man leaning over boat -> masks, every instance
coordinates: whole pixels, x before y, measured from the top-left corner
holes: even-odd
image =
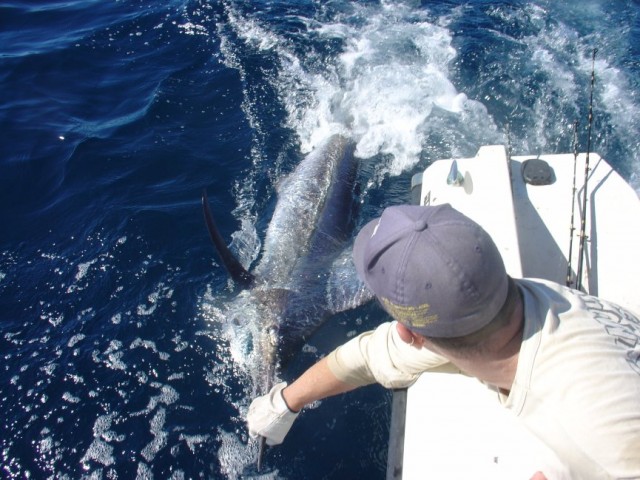
[[[432,206],[392,206],[363,228],[356,239],[352,255],[359,275],[393,319],[347,342],[316,363],[291,384],[279,383],[267,394],[252,401],[247,417],[250,436],[264,436],[268,444],[281,444],[301,409],[311,402],[377,382],[390,389],[410,386],[425,371],[454,371],[473,376],[495,390],[502,405],[513,412],[525,426],[553,450],[574,478],[640,478],[640,322],[638,315],[605,301],[549,281],[509,278],[496,245],[486,232],[477,224],[448,205]],[[545,478],[539,471],[534,478]]]

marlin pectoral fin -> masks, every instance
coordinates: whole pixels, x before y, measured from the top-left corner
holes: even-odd
[[[245,287],[250,286],[255,278],[246,270],[229,249],[223,239],[216,225],[211,212],[206,192],[206,190],[203,190],[202,201],[204,215],[206,224],[212,241],[224,266],[234,281]]]
[[[348,246],[334,261],[330,270],[331,272],[326,284],[326,298],[327,308],[330,313],[337,313],[356,308],[367,303],[375,297],[358,276],[351,254],[352,246]]]

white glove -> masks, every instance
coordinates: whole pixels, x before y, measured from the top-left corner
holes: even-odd
[[[287,382],[282,382],[275,385],[268,394],[255,398],[250,405],[247,416],[247,420],[249,435],[253,438],[260,436],[265,437],[267,445],[276,445],[282,443],[285,437],[300,412],[292,412],[288,407],[282,395],[282,390],[287,386]]]

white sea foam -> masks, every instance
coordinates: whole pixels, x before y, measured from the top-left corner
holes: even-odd
[[[229,480],[248,479],[274,479],[279,478],[277,470],[258,474],[249,475],[244,472],[245,468],[255,463],[257,452],[257,442],[249,442],[248,444],[233,433],[226,432],[221,430],[218,434],[218,440],[220,444],[217,455],[221,473]]]
[[[161,391],[158,395],[153,395],[151,396],[147,405],[143,410],[137,412],[133,412],[131,416],[136,416],[146,414],[151,412],[158,408],[158,410],[164,410],[164,408],[158,405],[163,405],[167,406],[176,402],[179,398],[179,393],[172,386],[160,384],[156,382],[152,382],[149,386],[157,388]]]
[[[249,268],[251,264],[258,256],[260,252],[261,244],[258,234],[255,228],[255,217],[244,215],[241,219],[240,229],[232,234],[230,247],[234,252],[245,268]],[[246,209],[240,208],[236,210],[239,212]]]
[[[53,448],[54,444],[53,439],[51,436],[46,436],[48,437],[43,438],[39,441],[38,448],[40,454],[46,454],[50,452]]]
[[[70,392],[64,392],[62,396],[63,400],[70,403],[76,404],[80,402],[80,398],[71,394]]]
[[[75,374],[69,373],[67,373],[65,377],[72,380],[74,384],[84,384],[85,382],[83,377]]]
[[[304,344],[306,345],[303,345],[302,350],[303,352],[312,354],[316,354],[318,351],[317,347],[308,344]]]
[[[176,345],[174,349],[175,352],[181,352],[189,347],[189,343],[187,341],[181,340],[180,336],[178,335],[172,339]]]
[[[140,384],[144,384],[148,382],[148,377],[147,373],[142,371],[138,371],[137,373],[136,371],[136,377],[140,383]]]
[[[195,24],[191,22],[186,22],[188,23],[177,25],[185,34],[192,35],[208,35],[208,31],[206,27],[202,25]]]
[[[163,299],[169,299],[173,296],[174,290],[166,285],[161,281],[157,286],[155,291],[148,295],[147,300],[149,305],[138,305],[137,310],[137,314],[141,316],[148,316],[154,313],[159,304],[159,301]]]
[[[598,108],[603,108],[610,117],[610,123],[614,130],[616,135],[628,142],[628,158],[620,160],[632,167],[633,174],[629,181],[640,195],[640,180],[638,176],[640,172],[640,137],[640,100],[631,95],[632,89],[630,85],[630,81],[621,70],[611,65],[605,60],[596,61],[596,69],[599,81],[603,84],[601,96],[601,103],[598,104]]]
[[[152,441],[147,444],[141,451],[141,456],[148,462],[152,462],[158,452],[167,445],[168,437],[168,433],[162,429],[166,420],[166,410],[160,407],[150,422],[151,432],[154,437]]]
[[[197,454],[196,447],[202,444],[206,444],[210,438],[210,434],[194,435],[189,435],[181,433],[179,437],[180,440],[185,442],[192,453]]]
[[[131,350],[138,348],[144,348],[152,351],[162,360],[167,360],[170,358],[170,354],[166,352],[159,350],[156,345],[154,341],[146,340],[142,340],[141,338],[137,338],[129,345]]]
[[[65,315],[51,312],[45,312],[40,315],[40,318],[49,322],[52,326],[56,327],[60,325],[64,320],[64,316]]]
[[[149,466],[143,462],[139,462],[137,466],[136,479],[137,480],[154,480],[153,472]]]
[[[114,448],[107,443],[99,439],[94,439],[87,451],[81,460],[81,463],[86,464],[92,461],[107,466],[111,465],[115,463]]]
[[[106,360],[103,361],[108,367],[116,370],[120,370],[124,371],[127,370],[127,365],[122,359],[125,353],[121,350],[122,348],[122,342],[117,340],[111,340],[107,349],[104,353],[106,356]]]
[[[51,362],[41,367],[40,370],[44,372],[49,376],[51,376],[57,368],[58,364]]]
[[[105,466],[111,465],[115,463],[114,451],[114,447],[109,444],[104,438],[112,438],[110,429],[116,414],[109,414],[98,417],[95,422],[93,428],[94,439],[86,452],[81,459],[81,463],[88,469],[91,462],[96,462]]]
[[[76,344],[83,340],[86,336],[87,335],[81,334],[77,334],[73,336],[72,336],[70,340],[68,341],[67,345],[69,348],[73,348]]]
[[[367,20],[363,23],[335,22],[327,24],[308,21],[309,33],[326,38],[343,38],[346,47],[333,64],[311,65],[296,57],[288,41],[267,30],[252,19],[232,17],[236,33],[249,44],[275,55],[279,63],[278,77],[273,82],[288,113],[288,125],[298,133],[303,153],[310,151],[329,135],[337,132],[350,134],[357,142],[356,154],[365,159],[382,154],[390,156],[388,163],[378,166],[377,182],[386,175],[398,175],[414,166],[419,160],[427,137],[432,130],[429,120],[435,108],[457,117],[458,127],[472,123],[472,128],[482,130],[487,138],[495,137],[496,127],[483,105],[457,90],[450,79],[450,68],[457,54],[452,44],[452,36],[444,24],[428,19],[428,11],[420,11],[407,4],[384,2],[380,5],[362,5],[352,7],[361,10],[353,14]]]
[[[78,272],[76,273],[75,280],[78,281],[85,277],[90,267],[97,262],[97,259],[93,259],[89,261],[84,263],[79,264],[77,268]]]

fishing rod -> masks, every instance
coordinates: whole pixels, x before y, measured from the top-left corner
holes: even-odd
[[[512,161],[512,157],[513,151],[511,141],[511,135],[510,122],[507,122],[506,125],[507,152],[507,163],[509,175],[511,180],[510,184],[513,196],[513,183],[511,167]]]
[[[589,166],[589,158],[591,147],[592,132],[593,112],[593,97],[595,81],[595,60],[598,49],[593,50],[592,60],[591,81],[588,120],[587,149],[586,154],[584,179],[581,223],[579,243],[579,250],[578,267],[576,278],[576,287],[579,291],[582,286],[582,270],[584,258],[584,246],[586,239],[585,231],[586,225],[586,211],[587,195],[588,191],[587,186],[590,169]]]
[[[574,158],[573,173],[572,202],[570,224],[570,239],[567,268],[566,279],[566,286],[571,286],[573,282],[572,277],[572,262],[573,238],[575,230],[574,223],[574,219],[576,192],[576,176],[578,152],[578,127],[579,123],[576,119],[573,126],[573,142]]]

